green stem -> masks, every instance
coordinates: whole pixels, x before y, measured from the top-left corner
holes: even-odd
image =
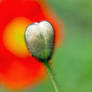
[[[48,62],[49,61],[45,61],[44,63],[48,71],[48,74],[52,84],[54,88],[55,92],[60,92],[58,87],[57,84],[55,77],[51,68]]]

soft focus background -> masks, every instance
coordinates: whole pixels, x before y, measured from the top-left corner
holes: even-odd
[[[61,92],[92,92],[92,0],[47,0],[48,2],[48,3],[61,19],[62,22],[63,20],[64,26],[64,42],[62,46],[56,51],[53,58],[54,62],[54,68],[56,76],[59,86],[61,90]],[[26,89],[21,91],[22,92],[54,92],[52,87],[49,81],[50,80],[46,80],[45,82],[36,88],[32,90],[28,89],[27,91]],[[2,86],[0,92],[6,92]]]

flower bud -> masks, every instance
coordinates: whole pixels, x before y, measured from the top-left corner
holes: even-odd
[[[32,54],[34,56],[43,61],[45,60],[49,60],[51,58],[53,50],[54,42],[54,30],[52,26],[49,22],[45,21],[43,21],[39,23],[35,23],[28,26],[25,33],[25,37],[27,45],[29,50]]]

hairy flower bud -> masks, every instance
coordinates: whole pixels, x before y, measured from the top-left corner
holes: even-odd
[[[39,23],[35,23],[28,26],[26,30],[25,35],[26,42],[28,46],[29,51],[31,52],[33,56],[37,57],[39,59],[44,61],[45,60],[49,60],[51,58],[53,50],[54,42],[54,30],[52,26],[49,22],[45,21],[43,21]]]

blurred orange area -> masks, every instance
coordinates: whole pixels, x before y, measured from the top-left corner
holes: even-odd
[[[62,26],[60,21],[48,6],[46,5],[45,0],[0,0],[1,4],[0,2],[0,54],[0,80],[4,86],[8,86],[7,87],[16,89],[25,88],[29,86],[33,87],[33,86],[38,84],[45,79],[47,75],[47,71],[45,65],[36,58],[31,55],[28,50],[24,37],[26,27],[35,22],[38,22],[46,20],[47,21],[51,22],[55,30],[55,43],[56,47],[59,46],[62,40]]]
[[[0,4],[2,1],[3,0],[0,0]]]
[[[5,75],[2,75],[0,76],[2,80],[1,79],[2,84],[6,85],[6,87],[11,88],[14,90],[17,89],[15,90],[22,88],[28,87],[30,86],[31,88],[37,85],[45,79],[47,74],[46,68],[43,64],[43,63],[37,61],[39,60],[37,60],[33,57],[31,57],[31,61],[28,60],[27,62],[23,61],[19,62],[21,61],[13,61],[10,67]]]
[[[3,35],[3,39],[5,47],[12,53],[17,56],[21,57],[25,57],[29,55],[29,52],[26,45],[24,37],[25,31],[28,25],[32,23],[26,18],[19,17],[21,18],[16,18],[14,19],[7,25]]]

